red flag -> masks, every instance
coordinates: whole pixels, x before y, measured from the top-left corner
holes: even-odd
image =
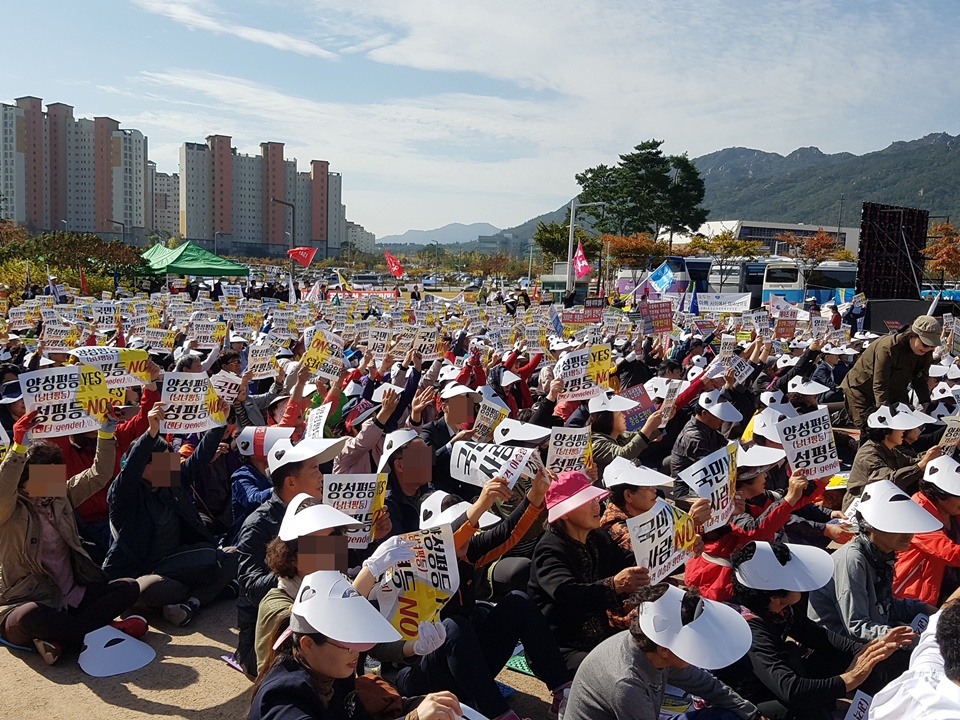
[[[384,249],[384,253],[388,269],[394,277],[401,278],[405,272],[403,267],[397,259],[386,249]]]
[[[578,242],[578,246],[573,259],[575,274],[578,279],[590,273],[591,271],[590,265],[586,257],[582,246],[582,242]]]
[[[540,298],[539,279],[535,284],[532,295],[532,302],[538,302]]]
[[[298,247],[287,250],[287,254],[294,260],[299,263],[303,267],[308,267],[317,252],[317,248],[301,247]]]
[[[86,278],[82,266],[79,271],[80,277],[81,290],[84,295],[89,295],[89,290]]]

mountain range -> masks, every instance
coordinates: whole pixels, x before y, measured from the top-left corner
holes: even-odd
[[[948,216],[955,222],[960,220],[960,137],[941,132],[910,141],[898,141],[881,150],[860,155],[845,153],[826,154],[815,147],[800,148],[786,155],[739,147],[727,148],[693,159],[705,182],[704,206],[710,209],[710,220],[746,220],[808,224],[832,227],[841,219],[844,226],[859,226],[861,202],[868,201],[926,209],[934,217]],[[431,231],[409,231],[400,236],[379,239],[378,242],[421,242],[407,237],[430,237],[422,242],[445,241],[447,227],[464,231],[448,242],[470,242],[479,236],[497,232],[496,228],[484,223],[470,225],[453,224]],[[569,213],[566,205],[503,231],[524,240],[531,239],[539,221],[562,221]],[[843,199],[843,214],[840,218],[840,195]]]
[[[443,244],[452,244],[476,241],[479,236],[497,234],[501,229],[487,223],[474,223],[470,224],[453,223],[431,230],[421,230],[411,229],[400,235],[389,235],[377,239],[377,243],[384,244],[432,244],[436,242]]]

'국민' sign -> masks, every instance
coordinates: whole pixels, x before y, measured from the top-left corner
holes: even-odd
[[[503,477],[511,489],[523,474],[532,474],[528,465],[537,451],[536,448],[523,448],[500,445],[460,441],[453,444],[451,463],[451,477],[456,480],[481,487],[495,477]]]
[[[651,584],[655,584],[668,576],[693,555],[692,551],[697,539],[696,527],[688,514],[658,498],[653,507],[648,511],[628,519],[627,524],[637,565],[646,568],[649,572]]]
[[[734,510],[733,489],[735,483],[736,455],[736,442],[714,452],[685,469],[679,472],[679,478],[691,488],[698,497],[709,498],[711,502],[711,515],[704,527],[705,532],[724,526],[730,519]]]

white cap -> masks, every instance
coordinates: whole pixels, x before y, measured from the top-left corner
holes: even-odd
[[[237,445],[240,455],[247,456],[256,456],[262,458],[266,458],[269,452],[277,441],[283,439],[289,440],[296,428],[291,427],[268,426],[248,426],[243,429],[237,439]]]
[[[706,368],[708,364],[707,358],[702,355],[698,355],[691,358],[690,364],[696,367],[702,368]]]
[[[313,572],[304,578],[291,611],[290,626],[294,633],[320,633],[338,642],[361,644],[373,644],[391,642],[401,639],[400,634],[367,599],[360,595],[347,578],[336,570]]]
[[[392,455],[403,447],[419,437],[417,431],[410,429],[403,429],[392,432],[385,436],[383,451],[378,464],[377,472],[382,473],[387,465],[388,460]]]
[[[709,670],[729,666],[749,651],[752,643],[752,634],[746,621],[739,612],[725,604],[702,598],[698,600],[699,608],[694,614],[694,619],[685,626],[682,621],[682,603],[686,593],[678,588],[668,585],[666,592],[654,602],[642,603],[638,610],[638,623],[644,635],[657,645],[667,648],[682,660],[697,667]]]
[[[927,463],[924,473],[924,480],[936,486],[951,495],[960,496],[960,464],[950,456],[941,456]]]
[[[504,418],[497,426],[493,433],[493,440],[495,444],[504,444],[510,442],[520,442],[534,444],[539,444],[550,438],[551,430],[531,423],[525,423],[509,418]]]
[[[590,399],[588,403],[588,409],[591,414],[601,412],[625,412],[633,409],[639,406],[637,402],[613,393],[612,391],[602,391],[597,395]]]
[[[788,383],[788,392],[800,394],[800,395],[815,396],[828,391],[828,387],[822,384],[799,376],[794,376]]]
[[[880,531],[896,533],[920,533],[931,532],[943,528],[942,522],[916,503],[890,480],[877,480],[867,485],[862,491],[857,509],[865,521],[872,527]]]
[[[404,391],[404,387],[399,386],[388,383],[383,383],[376,388],[373,393],[371,399],[374,404],[381,404],[383,401],[383,397],[386,391],[391,390],[395,391],[399,395]]]
[[[754,445],[747,449],[738,448],[737,457],[737,467],[761,467],[774,465],[785,459],[787,453],[782,449],[769,447],[758,445]]]
[[[445,498],[449,497],[449,494],[443,491],[434,491],[420,505],[420,529],[424,530],[451,524],[467,511],[472,505],[468,502],[464,501],[442,510],[442,505]],[[480,529],[486,529],[498,523],[502,519],[490,512],[483,512],[479,522]]]
[[[468,396],[472,396],[475,402],[480,402],[482,398],[481,393],[475,391],[469,387],[461,384],[452,384],[443,390],[440,394],[440,398],[443,400],[448,400],[454,397],[466,395]]]
[[[755,416],[753,428],[754,434],[782,445],[782,443],[779,432],[777,428],[777,423],[787,416],[781,412],[779,407],[768,407]]]
[[[272,474],[280,467],[289,463],[300,462],[313,458],[317,459],[318,464],[333,460],[349,438],[344,437],[333,439],[303,439],[294,446],[289,440],[281,439],[276,441],[268,454],[268,468]]]
[[[667,378],[658,377],[654,377],[644,383],[644,387],[650,398],[661,397],[661,398],[665,397],[671,380]]]
[[[657,471],[643,466],[639,466],[623,457],[615,457],[603,471],[603,483],[605,487],[610,488],[619,485],[630,485],[638,487],[652,487],[673,484],[673,478]]]
[[[521,380],[519,376],[509,370],[505,370],[502,375],[501,380],[501,386],[506,387],[512,384]]]
[[[894,407],[884,406],[879,408],[868,416],[867,427],[876,429],[909,430],[923,426],[927,422],[909,411],[902,411]]]
[[[935,363],[930,366],[928,373],[929,377],[936,378],[942,378],[946,376],[948,371],[948,367],[939,363]]]
[[[352,381],[344,388],[343,393],[346,397],[358,397],[362,395],[364,389],[363,385],[355,381]]]
[[[703,367],[697,366],[691,366],[688,370],[686,376],[687,381],[691,382],[695,380],[702,375],[705,371]]]
[[[842,347],[827,344],[821,349],[821,353],[835,355],[839,356],[847,354],[846,349]]]
[[[701,394],[699,398],[699,403],[700,407],[706,410],[719,419],[725,422],[738,422],[743,420],[743,416],[735,406],[721,398],[721,392],[719,389],[710,392]]]
[[[750,560],[740,563],[735,569],[736,579],[745,586],[756,590],[807,592],[818,589],[826,585],[833,576],[834,564],[830,555],[825,551],[817,547],[807,545],[791,544],[785,545],[790,551],[790,559],[783,565],[774,554],[772,546],[767,542],[754,542],[755,552]]]
[[[781,369],[797,365],[800,358],[787,355],[782,355],[777,359],[776,364],[776,368]]]
[[[438,374],[438,382],[445,382],[451,380],[455,380],[462,370],[454,365],[445,365],[440,370]]]
[[[329,505],[324,504],[307,493],[300,493],[288,504],[278,532],[279,539],[285,542],[310,535],[321,530],[352,525],[361,525],[359,521]]]

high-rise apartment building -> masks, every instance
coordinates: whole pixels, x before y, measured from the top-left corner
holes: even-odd
[[[340,224],[336,219],[340,216],[339,174],[329,172],[329,162],[316,160],[310,162],[310,172],[297,172],[297,160],[284,158],[284,144],[275,142],[261,142],[259,155],[240,154],[231,145],[230,136],[211,135],[205,143],[186,143],[181,147],[179,189],[180,222],[179,231],[183,237],[220,250],[230,249],[237,253],[283,255],[291,245],[317,247],[319,258],[337,256],[340,248]],[[331,207],[337,207],[333,229],[337,234],[331,235]],[[332,180],[335,175],[337,179],[335,197]]]
[[[49,104],[44,112],[41,98],[26,96],[16,100],[14,105],[0,104],[0,216],[16,221],[36,232],[63,230],[98,233],[105,236],[124,235],[128,241],[143,241],[147,224],[147,209],[150,203],[146,190],[147,138],[137,130],[121,129],[118,121],[105,117],[73,119],[73,107],[60,103]]]
[[[353,222],[346,221],[346,240],[350,245],[354,251],[369,254],[373,254],[376,250],[375,243],[376,237],[374,233],[366,230],[363,226]]]
[[[179,234],[180,228],[179,197],[179,177],[177,173],[170,174],[157,171],[155,163],[151,161],[148,164],[148,198],[152,198],[153,202],[147,207],[147,227],[152,229],[164,237],[171,237]]]

